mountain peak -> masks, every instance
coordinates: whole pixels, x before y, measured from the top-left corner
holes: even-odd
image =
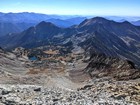
[[[106,21],[108,20],[102,17],[93,17],[95,18],[91,18],[90,20],[94,20],[95,22],[95,20],[98,21]]]
[[[41,22],[36,26],[56,26],[50,22],[47,22],[43,21]]]
[[[81,26],[87,26],[92,25],[98,23],[102,24],[103,23],[109,22],[110,21],[106,19],[101,17],[95,17],[93,18],[84,20],[79,26],[83,27]]]
[[[125,22],[122,22],[122,24],[130,25],[131,23],[127,21],[123,21]]]

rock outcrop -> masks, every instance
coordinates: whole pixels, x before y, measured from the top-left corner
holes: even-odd
[[[112,77],[118,80],[127,80],[140,78],[140,70],[136,69],[134,63],[130,61],[121,59],[119,58],[112,57],[108,57],[104,54],[93,54],[90,59],[89,63],[85,70],[85,72],[89,73],[91,77],[101,77],[99,78],[104,77]]]

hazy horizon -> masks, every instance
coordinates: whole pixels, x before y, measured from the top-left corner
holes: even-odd
[[[140,16],[140,14],[138,10],[140,10],[140,5],[139,7],[140,1],[138,0],[133,1],[131,0],[119,0],[115,1],[111,0],[69,0],[71,1],[63,0],[56,0],[58,1],[52,0],[27,0],[5,0],[0,3],[0,12],[7,13],[11,12],[13,13],[26,12],[30,12],[46,14],[59,15],[71,15],[96,16]]]
[[[58,16],[56,15],[60,16],[58,15],[63,16],[75,16],[78,17],[76,16],[83,17],[109,17],[107,16],[112,17],[123,17],[121,18],[126,17],[140,17],[140,16],[136,16],[124,15],[93,15],[95,14],[91,15],[82,15],[68,14],[49,14],[45,13],[33,12],[24,11],[22,12],[0,12],[1,13],[6,13],[4,14],[13,13],[13,14],[16,13],[14,14],[18,13],[16,14],[21,13],[32,13],[39,14],[50,15],[54,15]]]

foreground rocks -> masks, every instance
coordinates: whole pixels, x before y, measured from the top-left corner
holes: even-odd
[[[93,80],[87,83],[90,85],[86,85],[76,90],[73,90],[56,87],[47,88],[47,87],[35,85],[5,85],[1,84],[0,87],[0,105],[139,105],[140,103],[140,83],[132,82],[134,81],[123,82],[119,82],[111,80],[105,80],[105,78],[103,79],[97,79],[93,81]]]

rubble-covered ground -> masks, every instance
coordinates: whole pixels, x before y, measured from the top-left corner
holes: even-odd
[[[103,81],[105,80],[100,79],[99,80],[93,81],[91,81],[90,85],[87,85],[82,88],[75,90],[66,89],[57,87],[51,87],[49,88],[41,86],[35,85],[2,85],[1,83],[0,90],[0,105],[139,105],[140,103],[140,83],[132,82],[129,81],[117,82],[109,80]]]

